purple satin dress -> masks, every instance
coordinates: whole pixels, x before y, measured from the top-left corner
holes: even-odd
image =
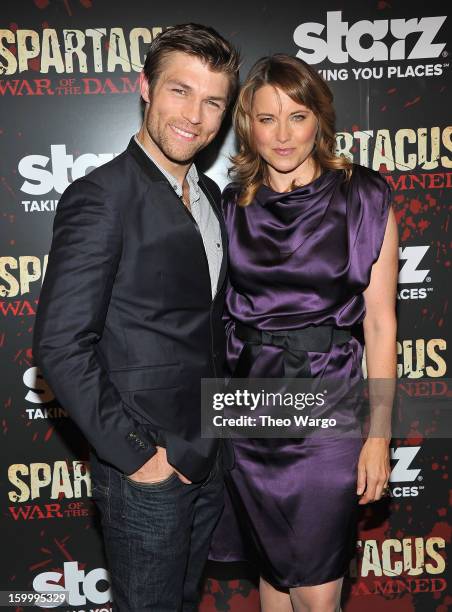
[[[250,206],[242,207],[236,204],[238,189],[232,183],[223,193],[224,210],[229,236],[230,280],[226,301],[229,370],[232,374],[245,344],[235,333],[237,322],[264,331],[290,330],[325,325],[349,329],[361,324],[365,314],[363,292],[369,284],[371,269],[380,252],[390,206],[390,189],[379,173],[355,164],[351,180],[345,183],[342,171],[328,170],[310,184],[281,195],[262,185]],[[355,550],[355,535],[358,501],[356,493],[357,463],[362,444],[361,437],[334,437],[319,439],[233,439],[236,465],[226,476],[226,501],[224,513],[214,533],[209,558],[220,561],[252,561],[266,580],[278,588],[286,588],[321,584],[344,576]],[[328,353],[308,352],[311,377],[339,378],[352,382],[362,378],[361,362],[363,353],[362,341],[354,334],[346,343],[332,346]],[[271,345],[263,345],[246,375],[255,378],[284,377],[283,348]]]

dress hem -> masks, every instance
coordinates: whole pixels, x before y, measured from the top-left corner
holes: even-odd
[[[335,574],[331,577],[328,577],[319,581],[311,582],[307,583],[302,581],[296,584],[283,584],[271,579],[256,568],[258,574],[268,582],[272,586],[277,589],[287,589],[321,585],[341,578],[345,578],[347,574],[347,570],[342,570],[339,574]],[[242,557],[226,558],[213,557],[209,556],[208,561],[223,563],[248,563],[254,566],[254,563],[248,559]]]
[[[324,579],[321,581],[310,582],[308,583],[303,581],[296,584],[283,584],[272,581],[262,574],[262,576],[270,585],[277,589],[289,589],[302,587],[317,586],[331,582],[336,580],[340,578],[345,578],[347,571],[343,571],[337,574],[332,577]]]

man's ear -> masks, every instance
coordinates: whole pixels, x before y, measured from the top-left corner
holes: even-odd
[[[139,87],[140,85],[140,92],[141,96],[144,101],[144,102],[148,103],[150,102],[149,91],[149,85],[148,80],[143,70],[140,74]]]

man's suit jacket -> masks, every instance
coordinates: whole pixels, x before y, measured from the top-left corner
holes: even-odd
[[[154,454],[156,445],[166,447],[169,462],[192,481],[199,481],[207,476],[215,460],[219,440],[200,438],[201,378],[223,377],[224,371],[225,345],[224,325],[221,318],[224,302],[227,256],[226,232],[221,210],[219,189],[211,179],[200,173],[200,184],[220,222],[224,253],[216,296],[212,301],[210,275],[202,239],[198,226],[167,180],[132,138],[127,150],[113,160],[72,183],[60,199],[54,222],[53,238],[34,331],[34,357],[57,398],[80,428],[100,458],[127,474],[133,473]],[[233,454],[230,443],[225,443],[225,466],[231,467]]]

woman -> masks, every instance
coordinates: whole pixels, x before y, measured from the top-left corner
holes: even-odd
[[[228,364],[232,376],[260,378],[292,376],[309,377],[339,378],[353,384],[362,378],[363,343],[352,330],[362,323],[368,378],[394,380],[396,371],[396,331],[395,304],[397,273],[397,229],[387,184],[378,173],[335,156],[334,114],[331,91],[317,73],[301,60],[280,54],[257,61],[244,83],[233,115],[240,148],[233,160],[236,181],[224,190],[224,210],[229,233],[230,281],[227,296]],[[388,448],[390,437],[388,425],[384,435],[378,430],[363,443],[361,438],[340,437],[328,439],[233,439],[237,464],[227,477],[228,498],[225,511],[214,537],[210,558],[227,561],[253,558],[259,567],[261,604],[263,612],[288,611],[332,612],[338,610],[343,577],[354,553],[357,506],[378,500],[386,489],[390,473]],[[288,338],[285,348],[273,339],[282,333]],[[298,350],[298,367],[290,346],[295,337]]]

